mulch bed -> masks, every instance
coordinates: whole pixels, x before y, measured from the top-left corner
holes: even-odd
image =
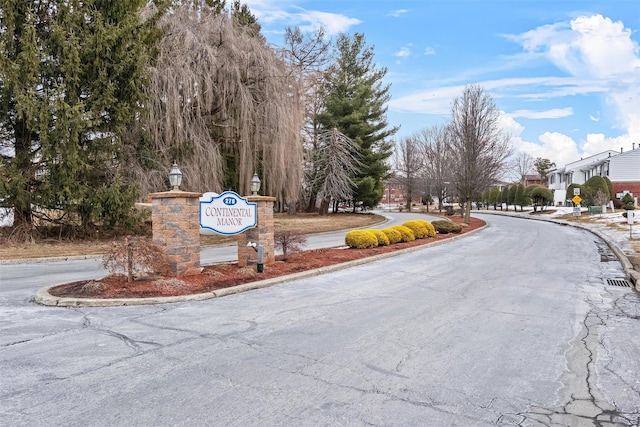
[[[437,234],[435,237],[370,249],[328,248],[296,252],[289,255],[285,262],[279,256],[275,264],[265,265],[263,273],[257,273],[255,266],[241,268],[235,263],[218,264],[204,267],[202,273],[178,278],[166,277],[147,277],[128,282],[125,276],[113,275],[97,280],[85,280],[56,286],[48,290],[51,295],[58,297],[109,299],[116,298],[146,298],[198,294],[261,280],[273,278],[377,255],[396,251],[402,249],[424,245],[435,241],[447,239],[482,227],[485,223],[481,219],[473,218],[468,226],[464,226],[461,234]],[[463,223],[461,216],[446,217],[459,224]]]

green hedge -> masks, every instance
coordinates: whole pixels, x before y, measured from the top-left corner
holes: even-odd
[[[450,221],[444,220],[436,220],[431,223],[437,232],[441,234],[455,233],[459,233],[463,230],[461,226]]]

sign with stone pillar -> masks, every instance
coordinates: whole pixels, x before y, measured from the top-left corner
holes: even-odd
[[[256,203],[257,207],[257,223],[256,227],[247,230],[238,236],[237,244],[238,256],[238,267],[245,267],[248,265],[257,263],[257,253],[255,249],[246,244],[253,243],[263,246],[264,265],[275,264],[274,233],[273,204],[276,200],[275,197],[263,196],[246,196],[248,202]]]
[[[199,208],[200,193],[178,191],[173,191],[150,194],[152,201],[152,222],[153,242],[162,252],[165,258],[166,269],[157,273],[175,276],[197,274],[201,273],[200,259]]]

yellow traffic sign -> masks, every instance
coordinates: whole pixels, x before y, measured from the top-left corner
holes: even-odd
[[[580,202],[583,200],[579,195],[575,195],[572,199],[572,200],[576,205],[581,203]]]

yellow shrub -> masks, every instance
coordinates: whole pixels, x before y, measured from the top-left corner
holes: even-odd
[[[359,249],[370,248],[374,248],[378,246],[378,240],[375,234],[368,230],[351,230],[346,234],[345,238],[345,242],[349,247]]]
[[[402,225],[392,226],[391,228],[395,229],[401,233],[401,241],[404,242],[410,242],[415,240],[415,236],[411,230],[411,229],[405,226]]]
[[[434,228],[432,224],[425,220],[411,220],[404,223],[403,225],[408,228],[413,232],[416,239],[421,239],[429,237],[434,237],[436,233]]]
[[[390,241],[386,234],[380,230],[376,229],[372,229],[368,231],[370,231],[375,235],[378,241],[378,246],[385,246],[390,244]]]
[[[400,243],[402,239],[402,235],[399,231],[392,228],[386,228],[381,230],[388,238],[390,244]]]
[[[436,236],[436,232],[435,228],[430,222],[426,221],[425,222],[425,226],[427,229],[427,236],[430,237],[434,237]]]

